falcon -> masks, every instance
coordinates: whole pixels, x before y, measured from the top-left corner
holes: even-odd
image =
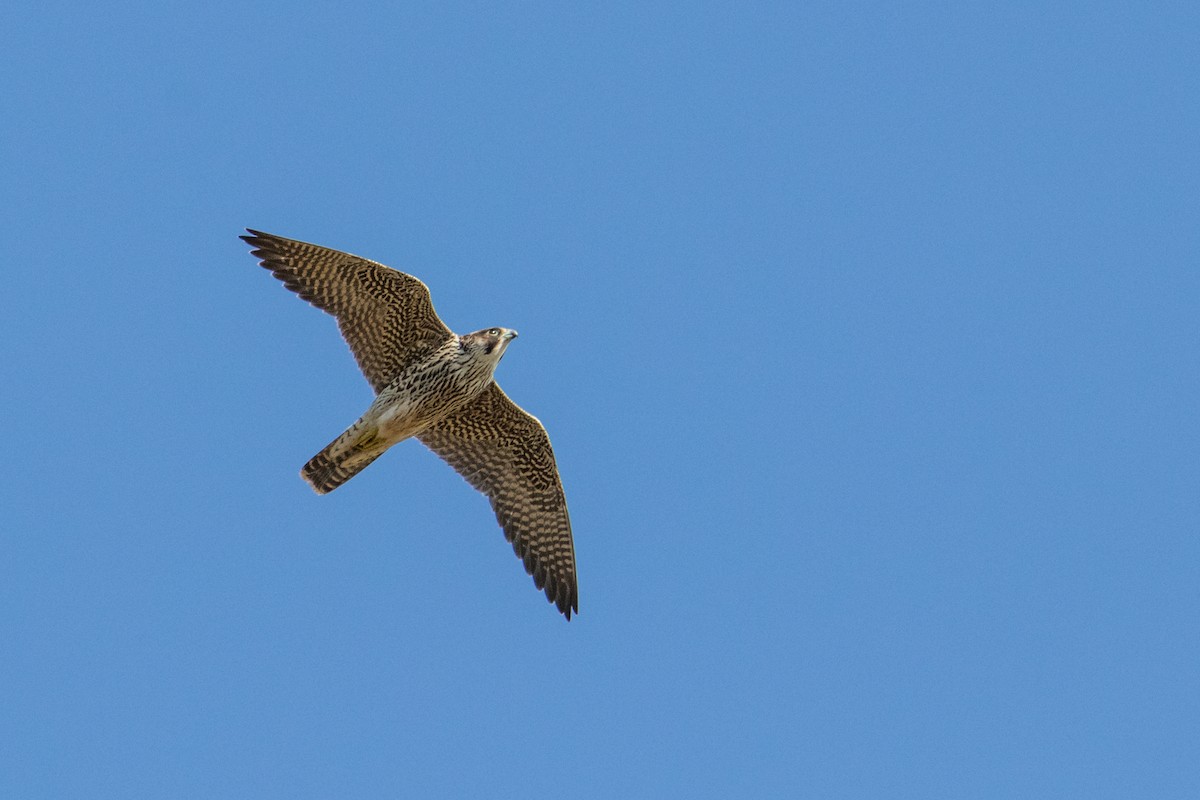
[[[572,533],[562,485],[545,426],[509,399],[495,382],[494,371],[518,332],[498,326],[463,335],[454,334],[436,314],[426,285],[413,276],[348,253],[248,229],[245,240],[262,265],[304,300],[334,316],[363,374],[377,395],[359,419],[304,465],[301,475],[319,495],[340,487],[398,442],[414,437],[448,463],[477,490],[488,497],[500,526],[535,584],[568,620],[579,607]]]

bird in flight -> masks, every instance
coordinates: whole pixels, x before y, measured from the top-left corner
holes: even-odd
[[[513,402],[494,381],[495,369],[518,332],[498,326],[463,335],[454,334],[435,313],[427,286],[416,278],[362,257],[249,229],[243,237],[263,266],[303,299],[336,317],[343,336],[377,396],[361,417],[302,467],[301,475],[318,494],[329,493],[346,482],[395,444],[413,436],[448,463],[476,489],[488,497],[501,528],[536,585],[568,620],[579,607],[572,533],[563,489],[548,435],[540,422]]]

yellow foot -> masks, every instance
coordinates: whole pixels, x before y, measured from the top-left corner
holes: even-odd
[[[353,442],[352,446],[355,450],[362,451],[372,449],[378,441],[378,429],[368,429],[359,434]]]

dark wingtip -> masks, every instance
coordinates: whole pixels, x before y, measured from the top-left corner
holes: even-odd
[[[572,613],[578,614],[578,600],[577,591],[574,585],[563,586],[559,585],[556,592],[553,594],[547,590],[547,598],[565,617],[567,621],[571,621]]]
[[[256,247],[261,247],[269,241],[274,238],[272,235],[252,229],[245,228],[249,235],[239,235],[239,238],[249,244]]]
[[[276,268],[272,262],[280,255],[279,246],[280,237],[253,229],[245,228],[249,235],[239,235],[239,238],[251,246],[251,255],[260,260],[261,266],[272,270]]]

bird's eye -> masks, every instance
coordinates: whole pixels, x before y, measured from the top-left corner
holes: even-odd
[[[499,329],[495,328],[488,330],[488,334],[495,336],[495,335],[499,335]]]

